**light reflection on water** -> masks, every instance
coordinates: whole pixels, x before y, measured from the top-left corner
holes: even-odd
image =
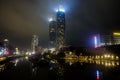
[[[1,72],[3,77],[2,78],[2,80],[7,80],[9,79],[9,75],[7,79],[5,78],[6,74],[12,75],[11,76],[15,75],[19,78],[14,77],[12,78],[19,80],[23,79],[26,80],[67,80],[71,79],[78,80],[120,80],[118,76],[120,76],[120,73],[118,71],[120,70],[119,65],[119,61],[117,60],[88,60],[72,59],[56,60],[55,59],[51,60],[44,60],[38,64],[34,64],[29,61],[28,58],[22,58],[14,60],[11,62],[15,64],[11,65],[15,68],[14,69],[6,70]],[[116,75],[114,75],[114,73],[119,73]],[[7,64],[4,64],[4,68],[6,65]],[[1,76],[0,75],[0,80],[1,80]]]
[[[0,65],[0,72],[4,72],[2,71],[7,70],[11,68],[15,67],[15,63],[11,62],[10,62]]]
[[[69,63],[67,64],[71,65],[77,62],[79,62],[81,64],[87,63],[90,64],[102,65],[106,67],[112,67],[119,66],[119,61],[117,60],[118,61],[114,60],[85,60],[71,59],[65,59],[65,63]]]

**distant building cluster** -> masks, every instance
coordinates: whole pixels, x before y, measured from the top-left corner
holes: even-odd
[[[65,44],[65,14],[64,9],[58,9],[56,12],[56,19],[55,20],[51,19],[49,21],[49,47],[60,48],[64,46]]]
[[[38,45],[39,41],[39,39],[38,35],[33,35],[32,37],[31,48],[33,55],[35,52],[35,50]]]
[[[99,47],[104,46],[116,45],[120,45],[120,32],[113,32],[113,33],[108,35],[104,35],[98,34],[94,36],[94,46],[95,48]]]
[[[5,38],[3,41],[0,41],[0,56],[6,56],[14,54],[13,53],[13,49],[11,45],[10,47],[9,40]]]

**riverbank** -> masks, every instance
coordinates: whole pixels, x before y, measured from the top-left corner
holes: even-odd
[[[1,65],[8,62],[17,58],[22,57],[21,55],[12,55],[10,56],[0,57],[0,65]]]

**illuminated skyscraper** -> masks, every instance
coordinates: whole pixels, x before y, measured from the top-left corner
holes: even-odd
[[[65,14],[64,9],[58,9],[57,12],[57,47],[60,48],[64,46],[65,44]]]
[[[38,40],[39,40],[37,35],[33,35],[32,39],[31,48],[33,53],[35,53],[35,49],[38,45]]]
[[[56,29],[57,25],[56,21],[55,21],[51,19],[50,21],[49,19],[49,41],[50,47],[56,47]]]
[[[53,47],[60,48],[64,46],[65,44],[65,11],[61,5],[60,5],[62,1],[60,0],[58,0],[58,9],[56,11],[56,20],[54,20],[50,19],[49,22],[50,20],[49,25],[49,36],[50,46]]]

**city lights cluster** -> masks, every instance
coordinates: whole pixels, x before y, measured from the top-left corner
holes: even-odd
[[[91,56],[81,56],[83,55],[78,56],[71,52],[67,53],[65,53],[65,58],[64,58],[66,63],[70,63],[68,64],[71,65],[77,62],[80,62],[81,64],[86,63],[94,64],[101,65],[108,67],[112,67],[120,65],[119,64],[119,57],[111,54],[112,55],[108,54],[101,55]]]
[[[8,50],[9,49],[3,48],[1,48],[0,51],[0,56],[9,55],[10,54]]]

